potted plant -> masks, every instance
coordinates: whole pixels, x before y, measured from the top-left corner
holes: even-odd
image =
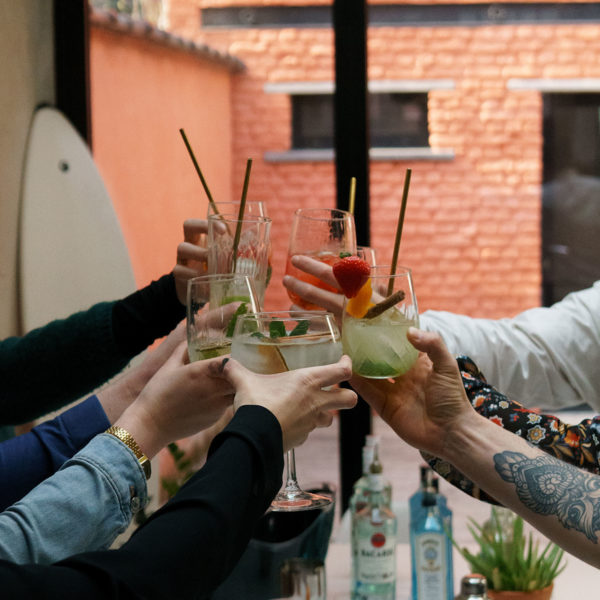
[[[531,531],[527,537],[524,532],[524,522],[522,518],[507,510],[493,508],[490,520],[483,525],[479,525],[472,520],[469,529],[475,540],[479,545],[479,550],[475,555],[465,548],[461,548],[453,541],[454,545],[469,564],[472,570],[486,577],[488,584],[488,595],[491,600],[548,600],[552,593],[553,581],[564,569],[566,565],[561,563],[563,558],[563,550],[550,541],[540,553],[538,541],[534,542]]]

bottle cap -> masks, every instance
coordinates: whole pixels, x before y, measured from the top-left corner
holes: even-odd
[[[483,596],[487,593],[487,583],[486,578],[482,575],[474,573],[475,574],[469,574],[463,577],[461,581],[461,595],[468,598],[470,595]]]

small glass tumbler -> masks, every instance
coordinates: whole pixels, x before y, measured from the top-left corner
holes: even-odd
[[[229,354],[236,321],[239,314],[254,313],[259,311],[258,299],[252,282],[247,276],[231,274],[211,274],[188,280],[186,326],[187,330],[188,354],[191,362]]]
[[[323,561],[309,558],[292,558],[284,561],[280,571],[281,579],[281,589],[282,597],[291,600],[326,600],[326,584],[325,567]]]

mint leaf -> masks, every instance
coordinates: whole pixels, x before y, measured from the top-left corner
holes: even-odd
[[[309,321],[307,320],[302,320],[297,323],[297,324],[293,330],[289,333],[289,336],[297,336],[304,335],[307,333],[309,326]]]
[[[339,254],[339,258],[341,259],[352,256],[353,255],[349,252],[340,252]]]
[[[281,337],[285,337],[286,335],[285,325],[283,321],[271,321],[269,325],[269,329],[270,337],[274,339]]]
[[[247,313],[247,307],[246,303],[242,303],[236,310],[228,324],[225,335],[229,338],[233,337],[234,331],[238,316],[242,315]]]
[[[261,339],[266,339],[266,336],[261,332],[257,331],[250,334],[250,337],[255,337]]]

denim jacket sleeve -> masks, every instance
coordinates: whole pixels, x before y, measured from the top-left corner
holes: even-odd
[[[65,463],[57,472],[35,488],[21,500],[0,514],[0,559],[20,564],[30,563],[47,564],[58,561],[77,553],[108,548],[117,536],[127,528],[134,513],[145,506],[148,502],[146,481],[142,468],[132,452],[119,439],[107,434],[99,434],[79,452]]]
[[[47,421],[34,428],[30,432],[0,443],[0,510],[3,510],[24,496],[33,488],[55,472],[67,460],[80,450],[96,435],[106,430],[110,424],[97,396],[91,397],[71,408],[52,420]]]

